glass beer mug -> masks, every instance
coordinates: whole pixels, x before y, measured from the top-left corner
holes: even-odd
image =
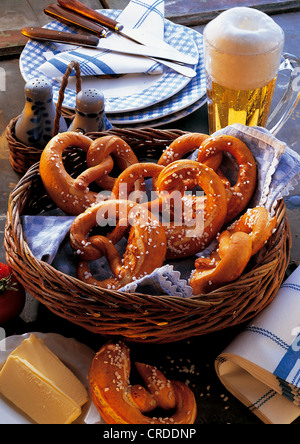
[[[207,96],[209,127],[210,134],[233,123],[239,123],[249,126],[259,126],[268,127],[272,133],[276,134],[288,118],[298,102],[300,87],[297,81],[300,75],[300,60],[293,56],[282,53],[284,44],[284,32],[269,16],[262,12],[248,7],[235,7],[222,13],[208,24],[204,31],[204,44],[205,64],[207,80]],[[279,70],[289,69],[291,75],[285,93],[275,109],[269,117],[273,95]]]

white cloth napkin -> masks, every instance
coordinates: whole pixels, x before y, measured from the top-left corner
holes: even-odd
[[[255,318],[250,323],[217,358],[215,364],[216,371],[224,386],[266,424],[290,424],[300,416],[300,267],[298,267],[282,285],[272,303]]]
[[[162,65],[146,57],[132,56],[107,50],[92,49],[67,45],[63,45],[57,44],[57,50],[43,54],[48,61],[40,66],[39,70],[48,77],[61,77],[65,72],[69,64],[72,60],[76,60],[80,65],[82,76],[143,73],[152,74],[160,74],[163,70]],[[149,34],[159,39],[164,40],[164,0],[131,0],[127,7],[119,15],[118,11],[103,11],[103,14],[107,14],[115,20],[118,16],[118,21],[129,28],[134,29],[140,29]],[[106,39],[115,43],[116,47],[120,48],[131,43],[125,38],[112,33]],[[57,22],[52,22],[50,28],[60,30],[61,24]]]

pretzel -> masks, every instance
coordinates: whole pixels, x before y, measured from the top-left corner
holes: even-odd
[[[183,382],[167,380],[161,372],[155,367],[137,363],[137,369],[148,388],[147,390],[140,385],[130,386],[131,365],[129,348],[122,341],[117,343],[108,342],[96,354],[92,362],[88,376],[92,399],[102,418],[109,424],[193,424],[196,418],[197,408],[193,392]],[[151,417],[143,413],[151,411],[156,407],[165,408],[167,417],[163,418]]]
[[[196,209],[192,208],[192,212],[184,212],[182,223],[174,222],[170,222],[165,228],[168,245],[166,258],[171,259],[180,258],[193,255],[206,248],[215,237],[223,225],[227,212],[227,198],[224,185],[216,173],[210,168],[196,161],[186,160],[178,160],[164,168],[158,177],[157,182],[157,188],[159,192],[167,191],[172,194],[173,191],[178,191],[183,195],[185,188],[184,179],[197,180],[198,184],[203,190],[206,196],[196,197],[188,196],[188,200],[193,207],[196,202]]]
[[[229,233],[234,233],[242,231],[250,235],[253,244],[252,251],[252,255],[254,255],[263,247],[270,237],[276,228],[277,220],[276,216],[272,217],[267,209],[263,207],[256,207],[248,210],[241,218],[230,227],[228,229]]]
[[[235,158],[239,166],[239,174],[236,183],[232,186],[228,186],[228,181],[224,184],[227,192],[228,200],[228,213],[225,222],[227,223],[231,221],[237,216],[246,208],[252,197],[256,186],[257,174],[255,160],[249,148],[240,140],[234,137],[226,135],[219,135],[221,136],[212,137],[204,141],[198,151],[198,161],[204,163],[212,156],[214,157],[218,152],[228,152]]]
[[[76,218],[72,224],[70,232],[70,244],[80,258],[77,269],[77,275],[79,279],[89,284],[105,288],[116,290],[135,280],[150,274],[157,268],[161,267],[164,261],[166,252],[166,238],[164,230],[158,220],[145,208],[125,200],[109,200],[98,203]],[[106,257],[114,277],[109,278],[102,281],[95,279],[90,272],[88,261],[99,259],[102,255]],[[98,235],[88,236],[89,231],[98,224],[102,224],[106,219],[107,214],[120,219],[117,227],[106,236]],[[114,245],[122,238],[129,225],[131,225],[126,250],[122,258]]]
[[[205,140],[209,138],[209,136],[205,134],[199,133],[188,133],[178,137],[166,148],[158,161],[158,165],[166,166],[173,162],[183,158],[183,156],[194,151],[198,149]],[[220,153],[215,156],[209,159],[205,164],[216,171],[222,161],[223,155],[224,154]],[[187,179],[186,184],[187,189],[191,189],[195,185],[194,181],[188,180]]]
[[[182,159],[183,156],[198,149],[202,144],[206,140],[210,137],[206,134],[198,133],[189,133],[178,137],[166,148],[158,161],[158,165],[166,166],[175,161]],[[214,158],[210,158],[206,164],[208,166],[213,169],[217,169],[221,163],[222,159],[222,153],[220,153]]]
[[[107,156],[113,154],[117,164],[122,171],[131,165],[139,162],[129,145],[122,139],[116,136],[103,136],[93,141],[87,153],[87,163],[88,169],[81,174],[76,180],[76,186],[81,189],[86,189],[92,181],[94,181],[105,190],[112,190],[114,184],[116,179],[108,174],[110,171],[106,174],[98,175],[98,168],[101,168],[102,163]],[[95,181],[95,175],[97,179]]]
[[[204,294],[235,280],[243,273],[251,257],[255,255],[266,243],[276,228],[277,220],[276,216],[272,217],[266,208],[262,207],[256,207],[252,209],[248,209],[244,215],[230,227],[226,230],[222,232],[218,238],[218,248],[214,250],[208,258],[198,258],[195,262],[196,270],[190,280],[190,284],[193,289],[193,294]]]
[[[234,233],[231,235],[228,231],[224,231],[219,238],[219,253],[215,250],[209,258],[198,258],[195,262],[196,269],[190,280],[190,286],[192,287],[194,295],[205,294],[236,280],[244,271],[249,261],[252,254],[252,242],[251,238],[247,233],[241,232]]]
[[[75,185],[76,180],[71,177],[65,169],[62,157],[64,151],[69,147],[78,147],[87,152],[92,142],[88,137],[76,132],[66,132],[57,135],[49,141],[41,155],[39,167],[40,175],[46,190],[51,199],[55,202],[57,206],[69,215],[77,215],[83,212],[97,200],[97,193],[92,191],[78,189]],[[102,175],[112,170],[113,162],[111,156],[105,157],[101,166],[98,170],[97,174]]]
[[[161,164],[150,163],[141,163],[132,165],[122,172],[116,181],[112,190],[112,196],[117,199],[128,199],[139,202],[139,203],[148,207],[149,211],[155,212],[159,212],[161,208],[161,200],[159,196],[155,196],[154,200],[148,200],[147,196],[145,192],[145,187],[143,185],[145,178],[153,178],[154,182],[164,168]]]

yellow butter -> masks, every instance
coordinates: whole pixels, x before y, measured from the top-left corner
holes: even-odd
[[[56,355],[51,352],[41,339],[38,339],[35,335],[31,335],[28,339],[24,340],[9,356],[4,365],[0,373],[0,392],[14,404],[23,411],[35,421],[42,424],[65,424],[72,423],[81,413],[81,407],[88,399],[88,395],[87,391],[83,385],[67,367],[60,361]]]
[[[83,385],[78,379],[61,361],[54,353],[52,353],[42,340],[38,338],[32,333],[29,338],[24,340],[11,354],[29,362],[34,367],[46,378],[50,380],[60,389],[80,406],[86,403],[88,399],[88,395],[87,391]]]

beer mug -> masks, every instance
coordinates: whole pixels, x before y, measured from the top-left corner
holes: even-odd
[[[258,126],[267,127],[274,135],[282,127],[293,111],[299,99],[300,81],[298,86],[297,78],[300,74],[300,60],[288,54],[283,54],[284,38],[284,31],[269,16],[262,12],[248,7],[235,7],[222,13],[208,24],[204,31],[204,44],[205,64],[207,80],[207,97],[209,128],[210,134],[233,123],[239,123],[249,126]],[[269,118],[273,95],[279,71],[288,69],[290,74],[285,93]]]

